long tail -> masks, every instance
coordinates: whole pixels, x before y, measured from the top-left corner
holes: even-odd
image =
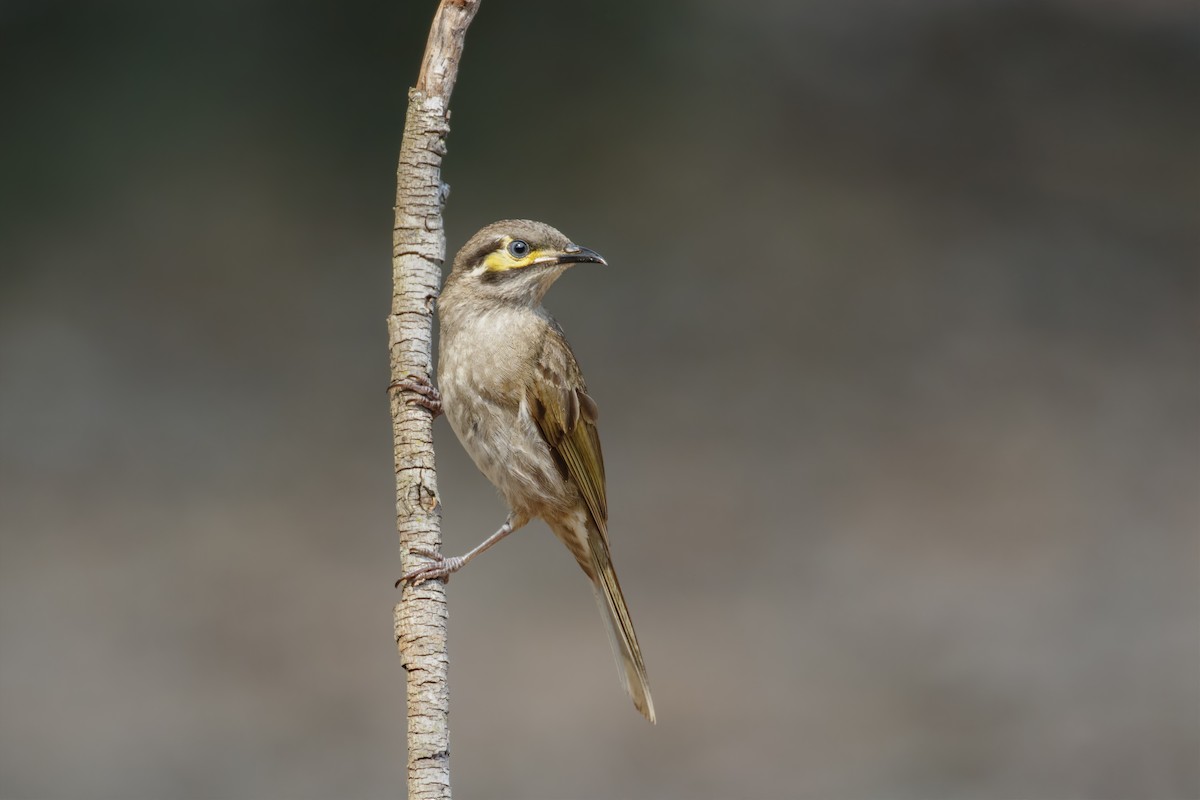
[[[594,592],[604,620],[623,686],[632,699],[637,709],[652,723],[656,721],[646,670],[636,635],[624,597],[612,563],[606,537],[590,523],[588,529],[588,541],[594,579],[593,584]]]

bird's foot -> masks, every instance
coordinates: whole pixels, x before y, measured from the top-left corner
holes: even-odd
[[[444,557],[440,553],[423,548],[413,547],[409,552],[431,559],[431,563],[426,564],[407,573],[395,582],[395,587],[399,588],[402,584],[407,583],[414,586],[429,580],[436,580],[440,579],[448,583],[451,574],[459,570],[468,560],[464,557]]]
[[[474,558],[491,547],[525,523],[525,518],[515,521],[511,513],[503,525],[487,539],[462,556],[446,558],[439,552],[420,547],[409,548],[411,553],[431,559],[430,563],[411,571],[395,582],[398,589],[404,582],[414,585],[430,580],[442,579],[448,583],[450,575],[457,571]]]
[[[434,419],[442,413],[442,404],[440,392],[432,384],[427,377],[420,375],[410,375],[405,378],[391,383],[388,387],[389,392],[394,389],[400,389],[412,393],[405,399],[408,403],[422,406],[429,410]]]

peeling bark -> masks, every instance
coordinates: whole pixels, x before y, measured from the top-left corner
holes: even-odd
[[[477,10],[479,0],[442,0],[433,21],[417,84],[411,91],[399,159],[392,256],[393,296],[387,324],[392,383],[413,375],[428,377],[432,374],[432,330],[434,310],[446,248],[441,211],[449,188],[442,183],[440,170],[449,128],[449,102],[462,52],[466,31]],[[428,580],[416,586],[405,586],[401,600],[394,609],[394,634],[407,679],[408,730],[407,735],[408,765],[407,797],[411,800],[450,799],[447,655],[445,583]],[[409,401],[404,391],[394,388],[389,394],[393,434],[398,528],[403,573],[417,567],[419,559],[411,554],[412,548],[441,551],[440,517],[430,411]]]

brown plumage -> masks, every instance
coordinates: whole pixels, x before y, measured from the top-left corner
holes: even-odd
[[[507,521],[492,537],[462,557],[447,559],[432,553],[433,562],[405,576],[410,582],[446,576],[534,517],[540,517],[566,545],[592,582],[625,687],[639,710],[653,723],[655,716],[641,651],[609,553],[604,465],[597,428],[598,410],[562,330],[540,304],[550,285],[573,263],[605,263],[597,253],[575,245],[549,225],[525,220],[506,220],[487,226],[472,237],[459,252],[439,298],[440,344],[438,375],[440,406],[467,452],[504,497],[511,510]],[[429,386],[404,385],[426,396],[436,395]]]

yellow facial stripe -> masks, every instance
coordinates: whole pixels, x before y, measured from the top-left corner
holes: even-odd
[[[509,236],[505,236],[501,240],[496,250],[488,254],[484,259],[483,263],[486,271],[491,272],[498,272],[527,267],[531,265],[540,257],[545,255],[544,251],[533,250],[521,259],[514,258],[506,249],[513,238]]]

